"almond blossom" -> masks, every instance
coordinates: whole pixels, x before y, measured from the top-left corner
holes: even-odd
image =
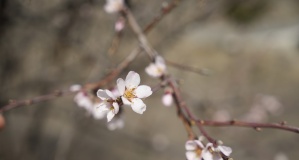
[[[166,73],[166,65],[164,59],[160,56],[156,56],[155,61],[156,62],[152,63],[147,67],[146,68],[145,70],[147,74],[155,78],[161,77],[162,75]]]
[[[170,87],[166,87],[164,91],[164,95],[162,97],[162,103],[167,107],[171,106],[173,102],[173,97],[172,93],[173,93],[172,89]]]
[[[226,156],[228,157],[232,152],[232,149],[229,147],[220,145],[216,147],[214,147],[212,143],[208,143],[205,148],[202,152],[202,158],[205,160],[223,160],[222,155],[221,157],[221,153]]]
[[[104,8],[107,13],[115,13],[121,11],[124,7],[124,0],[106,0],[106,6],[105,4]]]
[[[116,98],[111,91],[107,90],[105,90],[99,89],[97,92],[97,96],[103,101],[99,104],[98,104],[96,108],[99,109],[96,111],[100,112],[107,113],[107,121],[110,122],[114,116],[118,113],[119,109],[119,105],[116,101]]]
[[[187,149],[186,154],[186,156],[187,160],[201,160],[202,156],[202,152],[204,148],[204,146],[200,140],[188,140],[185,145],[186,151]]]
[[[146,110],[146,106],[142,100],[142,98],[145,98],[151,95],[152,93],[152,91],[150,87],[146,85],[140,85],[139,87],[140,82],[140,78],[139,74],[133,71],[130,71],[126,77],[126,81],[121,78],[120,77],[117,81],[117,85],[119,92],[121,95],[122,102],[127,105],[130,105],[135,112],[141,114]]]

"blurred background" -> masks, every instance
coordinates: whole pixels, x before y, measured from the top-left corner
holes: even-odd
[[[237,119],[260,122],[276,122],[287,121],[289,125],[299,126],[298,116],[299,72],[299,0],[221,0],[189,0],[183,2],[160,22],[147,36],[155,49],[167,59],[182,64],[199,68],[208,68],[211,72],[210,76],[203,76],[169,67],[169,71],[180,80],[183,95],[189,107],[200,118],[219,120]],[[128,55],[137,44],[136,38],[129,28],[125,29],[118,52],[112,55],[107,53],[114,35],[114,24],[118,15],[109,15],[103,11],[105,0],[0,0],[0,106],[7,104],[9,99],[25,99],[52,92],[58,89],[67,89],[73,84],[82,84],[98,81]],[[162,89],[145,101],[148,107],[144,115],[139,115],[126,107],[124,112],[125,126],[122,130],[109,131],[106,126],[106,120],[95,120],[75,104],[72,96],[60,98],[47,102],[19,108],[5,113],[6,127],[0,133],[0,160],[89,160],[93,159],[156,160],[180,160],[185,159],[185,143],[187,136],[181,121],[177,117],[174,107],[164,107],[161,102]],[[298,160],[299,134],[277,130],[263,130],[259,132],[249,128],[240,128],[232,127],[216,128],[206,127],[211,136],[222,141],[233,149],[232,157],[237,160]],[[141,26],[145,26],[152,18],[160,12],[161,6],[165,1],[153,0],[149,1],[131,0],[132,10]],[[146,76],[144,69],[149,63],[147,56],[142,53],[120,77],[125,77],[129,70],[134,70],[141,74],[142,83],[153,86],[157,85],[159,81]]]

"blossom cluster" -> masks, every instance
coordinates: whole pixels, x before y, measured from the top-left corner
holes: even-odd
[[[223,160],[223,154],[226,158],[227,157],[232,153],[232,149],[229,147],[221,145],[216,146],[216,147],[211,143],[207,143],[205,147],[203,143],[202,144],[202,140],[198,139],[194,140],[188,140],[185,145],[186,151],[186,156],[187,160]]]

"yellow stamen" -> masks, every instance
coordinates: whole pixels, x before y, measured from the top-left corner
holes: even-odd
[[[136,98],[135,94],[134,93],[135,88],[130,88],[132,89],[126,89],[124,95],[124,97],[128,99],[130,101],[132,100],[130,99]]]

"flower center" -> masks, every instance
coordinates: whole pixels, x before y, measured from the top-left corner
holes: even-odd
[[[195,152],[198,157],[201,156],[202,152],[202,149],[201,148],[197,148],[195,151]]]
[[[137,98],[136,97],[134,93],[135,88],[130,88],[132,89],[126,89],[124,95],[124,97],[128,99],[130,102],[133,98]]]

